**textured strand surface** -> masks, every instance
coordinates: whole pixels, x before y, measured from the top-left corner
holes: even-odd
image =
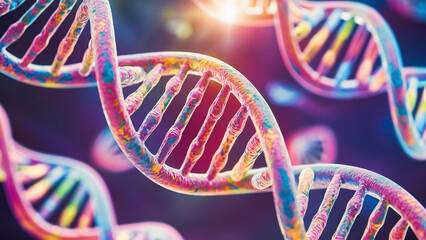
[[[407,221],[402,218],[401,218],[394,227],[395,228],[392,228],[389,238],[391,240],[405,239],[406,234],[408,229],[408,225]]]
[[[346,208],[345,212],[333,237],[333,238],[338,239],[347,239],[347,238],[356,218],[359,214],[361,210],[366,193],[366,189],[365,185],[361,184],[358,188],[354,195],[349,201]]]
[[[387,214],[389,204],[386,200],[382,199],[381,199],[371,214],[366,228],[363,235],[363,239],[374,239],[380,229],[383,225]]]
[[[167,158],[179,142],[180,138],[194,111],[200,103],[202,99],[208,83],[209,81],[210,73],[204,74],[195,87],[189,94],[185,105],[179,115],[174,125],[168,132],[162,143],[158,152],[158,162],[163,165]]]
[[[298,199],[301,205],[301,214],[303,218],[305,216],[308,205],[309,199],[309,193],[313,183],[314,179],[314,172],[309,168],[305,168],[301,173],[299,177],[298,194]]]
[[[165,92],[161,97],[153,109],[149,113],[141,125],[138,131],[140,134],[140,138],[142,141],[146,140],[149,136],[155,129],[161,121],[163,114],[167,109],[170,103],[173,99],[179,92],[186,77],[188,70],[189,70],[187,65],[183,65],[178,74],[175,76],[167,83]]]
[[[232,171],[232,175],[231,176],[234,181],[238,181],[242,179],[247,172],[251,169],[257,157],[262,153],[262,149],[260,144],[260,140],[255,133],[250,139],[243,154],[237,163],[234,167]]]
[[[66,36],[61,42],[58,48],[58,52],[57,52],[52,64],[51,72],[53,75],[57,75],[62,67],[65,63],[72,52],[79,37],[84,28],[88,21],[88,9],[86,5],[82,4],[79,8],[73,23],[68,32]]]
[[[332,208],[339,194],[340,189],[341,185],[341,179],[340,175],[335,175],[331,181],[327,189],[322,202],[310,225],[308,229],[307,234],[308,239],[319,239],[326,225]]]
[[[42,30],[42,31],[33,41],[30,47],[25,54],[22,60],[21,64],[25,67],[32,63],[39,53],[43,51],[49,42],[51,38],[61,24],[65,18],[69,13],[76,2],[76,0],[61,0],[58,7]]]
[[[211,163],[207,172],[207,176],[209,180],[214,179],[219,172],[223,169],[227,162],[228,154],[234,143],[236,139],[241,133],[245,125],[248,116],[246,108],[243,105],[234,116],[229,123],[224,137],[223,138],[219,148],[214,155],[212,159]]]
[[[196,137],[192,142],[188,150],[187,155],[182,166],[182,175],[185,176],[190,172],[192,168],[200,158],[203,155],[206,142],[207,142],[217,122],[222,116],[229,96],[230,90],[229,86],[224,86],[214,101],[210,108],[206,118],[201,128]]]

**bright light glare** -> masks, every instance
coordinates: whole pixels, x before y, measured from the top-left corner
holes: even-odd
[[[229,23],[231,23],[235,21],[235,18],[238,13],[238,7],[234,4],[228,4],[228,5],[223,7],[221,11],[221,17],[222,21]]]

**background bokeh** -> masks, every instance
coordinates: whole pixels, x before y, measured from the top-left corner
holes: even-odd
[[[422,203],[426,205],[426,162],[415,161],[405,155],[398,142],[392,126],[386,94],[366,99],[344,101],[330,100],[314,96],[297,85],[285,68],[280,56],[273,27],[255,28],[230,26],[210,18],[188,0],[111,0],[118,51],[119,55],[159,51],[189,51],[213,56],[230,64],[246,76],[266,98],[282,130],[284,138],[296,130],[314,124],[324,124],[330,126],[336,134],[338,145],[337,162],[369,169],[391,179],[403,187]],[[47,89],[25,85],[0,74],[0,102],[9,114],[15,139],[29,148],[76,158],[91,165],[101,174],[110,190],[119,223],[128,223],[144,221],[162,221],[172,225],[187,239],[282,239],[275,215],[272,194],[268,193],[251,195],[208,197],[187,196],[169,191],[153,183],[134,169],[125,173],[109,173],[95,166],[91,160],[90,151],[92,142],[106,124],[101,108],[96,88],[80,89]],[[426,25],[403,18],[392,11],[384,0],[363,1],[372,6],[384,16],[394,31],[406,66],[426,66]],[[308,99],[309,104],[299,109],[277,104],[268,97],[267,84],[272,82],[284,83]],[[2,188],[0,188],[0,239],[32,239],[20,227],[11,212]],[[343,191],[332,212],[333,220],[323,236],[324,240],[330,238],[346,205],[346,201],[351,197],[349,192]],[[25,3],[23,10],[19,9],[15,13],[0,18],[0,34],[4,33],[10,23],[18,18],[29,4]],[[350,239],[359,239],[369,216],[361,216],[351,232]],[[19,56],[23,55],[33,38],[25,37],[10,49]],[[322,198],[321,194],[313,193],[307,216],[313,215]],[[55,49],[49,46],[46,53],[36,60],[41,63],[48,63],[52,60]],[[373,209],[377,201],[368,198],[363,209],[364,213]],[[67,29],[61,27],[52,41],[60,39],[65,35]],[[390,214],[389,223],[399,219]],[[79,44],[76,49],[85,50],[85,44]],[[82,38],[87,41],[89,34],[86,30]],[[385,239],[384,229],[377,239]],[[78,56],[70,59],[78,62]],[[29,30],[36,32],[42,27]],[[414,238],[409,234],[408,239]]]

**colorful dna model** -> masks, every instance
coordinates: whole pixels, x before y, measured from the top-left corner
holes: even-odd
[[[228,153],[230,147],[224,146],[236,130],[241,128],[238,120],[244,111],[241,107],[231,120],[226,133],[219,148],[213,156],[209,169],[206,174],[194,173],[186,174],[185,170],[188,163],[192,164],[190,157],[195,155],[199,159],[190,149],[206,143],[206,131],[211,132],[217,118],[220,109],[217,105],[224,102],[221,98],[225,89],[222,88],[211,106],[201,129],[191,144],[182,166],[179,170],[163,164],[166,158],[171,157],[171,148],[175,147],[182,134],[181,128],[187,124],[189,117],[197,103],[202,100],[195,101],[193,95],[199,92],[205,81],[206,73],[201,77],[187,97],[187,101],[173,126],[167,133],[158,151],[155,155],[137,142],[148,138],[161,119],[163,112],[179,89],[183,78],[182,66],[178,71],[168,82],[164,93],[154,107],[146,116],[135,137],[124,136],[116,139],[118,143],[124,146],[123,150],[136,167],[162,186],[180,192],[200,195],[241,193],[267,190],[269,186],[277,184],[277,179],[269,176],[275,168],[252,169],[242,178],[244,185],[237,185],[241,169],[247,171],[248,161],[251,165],[262,149],[266,155],[269,149],[259,146],[255,148],[253,143],[256,138],[256,134],[250,139],[244,152],[232,171],[222,172],[212,179],[210,176],[216,159]],[[416,200],[400,187],[383,177],[362,169],[337,165],[318,165],[296,167],[296,173],[304,168],[313,170],[311,181],[315,180],[314,188],[327,188],[326,194],[320,209],[306,233],[302,222],[293,222],[291,226],[294,230],[302,227],[302,231],[288,231],[284,226],[284,236],[289,239],[318,239],[326,225],[327,218],[338,192],[339,188],[355,189],[360,186],[353,200],[348,203],[347,211],[335,236],[343,238],[347,235],[361,208],[363,199],[367,193],[379,198],[381,202],[372,215],[369,225],[366,229],[366,236],[375,236],[383,223],[388,207],[392,208],[402,216],[402,220],[396,225],[390,234],[391,238],[400,239],[404,237],[409,225],[419,239],[426,239],[425,233],[425,221],[426,211]],[[201,69],[213,70],[212,65],[221,63],[204,56],[188,54],[186,58],[170,53],[165,53],[161,56],[152,54],[140,55],[123,63],[131,66],[144,64],[153,69],[147,73],[146,81],[139,86],[137,90],[128,96],[123,104],[126,110],[110,112],[135,113],[135,106],[141,106],[142,102],[159,78],[159,71],[167,66],[177,68],[188,62]],[[299,183],[299,194],[298,200],[302,208],[301,212],[303,217],[305,212],[310,185],[304,180]],[[111,100],[104,100],[104,105],[116,102]],[[222,66],[223,71],[229,71],[234,69]],[[274,201],[280,201],[287,196],[282,195]],[[212,62],[200,62],[201,57]],[[123,129],[117,128],[117,134],[121,133]],[[114,123],[119,126],[126,126],[122,123]],[[236,73],[225,75],[235,77]],[[137,140],[124,141],[133,138]],[[104,93],[115,92],[110,90]],[[119,84],[113,85],[120,88]],[[166,67],[165,72],[170,71]],[[149,169],[144,169],[146,165]]]
[[[301,212],[303,217],[305,215],[309,201],[309,194],[311,189],[325,189],[324,197],[307,230],[306,239],[319,239],[329,220],[330,213],[341,189],[347,189],[356,191],[347,204],[346,209],[334,234],[332,239],[347,239],[350,231],[357,217],[360,213],[366,196],[369,195],[380,200],[370,215],[367,226],[361,239],[374,239],[381,228],[384,224],[388,212],[390,208],[397,212],[401,217],[389,233],[389,239],[404,239],[409,227],[413,230],[418,239],[426,239],[426,210],[421,204],[402,188],[388,179],[373,172],[363,169],[354,167],[335,164],[318,164],[316,165],[305,165],[295,166],[293,170],[298,181],[298,199],[301,204]],[[265,169],[253,178],[253,185],[260,189],[270,186],[271,182],[268,169]]]
[[[387,0],[388,4],[397,12],[406,17],[417,21],[426,22],[426,1],[422,0]]]
[[[281,133],[267,105],[261,96],[245,78],[230,66],[215,59],[202,55],[186,53],[169,53],[142,54],[120,59],[120,64],[131,66],[138,66],[143,68],[147,74],[145,81],[132,93],[124,101],[121,86],[118,82],[118,77],[98,82],[98,86],[103,107],[112,133],[118,144],[135,167],[155,182],[169,189],[179,192],[200,195],[247,193],[256,191],[251,184],[251,179],[257,169],[251,169],[258,156],[263,152],[275,179],[273,187],[275,199],[280,199],[276,205],[279,218],[283,223],[283,233],[287,235],[290,231],[285,230],[290,226],[297,235],[302,234],[303,229],[300,224],[299,213],[292,211],[297,209],[297,204],[292,196],[293,175],[289,174],[290,166],[285,144],[282,138]],[[172,157],[172,153],[178,143],[195,109],[199,105],[210,81],[220,83],[222,87],[209,108],[207,116],[198,133],[190,145],[185,155],[180,169],[173,168],[164,163]],[[196,82],[195,86],[187,96],[186,102],[174,123],[167,133],[156,153],[152,153],[144,144],[159,124],[166,109],[181,89],[182,85],[186,78]],[[205,157],[211,159],[209,168],[206,173],[190,173],[193,167],[202,156],[208,140],[216,124],[225,111],[226,104],[230,98],[231,93],[239,101],[241,106],[228,123],[228,127],[216,152]],[[168,81],[163,94],[153,108],[146,116],[138,130],[134,128],[130,115],[136,112],[149,92],[159,81],[161,76],[165,76],[175,74]],[[227,163],[229,152],[251,116],[252,122],[257,132],[252,135],[238,161],[233,167],[232,171],[221,172]],[[187,76],[188,72],[194,75],[202,75],[199,79]],[[173,158],[180,157],[176,153]],[[107,47],[100,52],[106,51]]]
[[[392,118],[398,138],[404,150],[410,157],[420,160],[426,159],[425,131],[426,127],[426,93],[418,94],[418,89],[424,89],[426,72],[426,68],[408,67],[403,67],[399,49],[394,36],[391,30],[383,18],[375,11],[369,7],[358,3],[348,2],[318,2],[277,0],[276,16],[277,20],[275,25],[282,56],[287,67],[295,79],[307,89],[321,96],[340,99],[348,99],[371,96],[387,90],[388,94]],[[239,19],[251,18],[246,14],[239,14]],[[245,12],[246,6],[242,4],[240,12]],[[272,1],[258,1],[265,3],[273,4]],[[210,1],[204,1],[206,7]],[[223,5],[226,1],[218,1]]]
[[[68,33],[59,46],[52,65],[39,65],[31,63],[46,46],[48,42],[76,1],[61,0],[58,7],[21,60],[7,51],[7,47],[18,39],[52,1],[38,0],[19,20],[10,27],[0,40],[0,71],[12,78],[29,84],[48,87],[78,87],[98,85],[103,108],[112,133],[118,144],[135,167],[155,182],[175,191],[202,195],[242,193],[259,191],[251,185],[251,178],[258,170],[251,168],[263,149],[264,154],[274,180],[273,190],[277,215],[284,235],[289,236],[304,236],[304,231],[296,198],[296,188],[286,147],[277,123],[265,101],[249,81],[229,65],[215,59],[202,55],[187,53],[157,53],[117,57],[111,13],[108,0],[86,0],[81,3]],[[192,114],[202,97],[210,81],[222,84],[222,89],[210,108],[208,117],[190,147],[182,169],[175,169],[164,164],[179,140]],[[186,105],[175,124],[170,130],[156,155],[152,154],[144,145],[146,139],[158,125],[164,112],[173,98],[179,91],[188,73],[202,76],[190,94]],[[217,152],[211,156],[212,161],[207,174],[189,173],[200,157],[216,122],[222,115],[230,95],[235,96],[242,105],[230,122],[229,127]],[[161,76],[175,75],[168,83],[165,92],[158,103],[149,114],[139,130],[135,130],[129,116],[138,109],[147,94],[158,82]],[[248,120],[250,115],[256,130],[233,171],[220,172],[226,165],[229,151]],[[64,65],[85,25],[90,20],[91,39],[81,63]],[[124,101],[121,85],[131,85],[143,81],[142,85]]]
[[[72,53],[77,42],[85,26],[89,20],[89,3],[96,5],[98,1],[84,1],[79,6],[76,16],[65,37],[60,43],[52,64],[46,65],[33,64],[33,62],[40,53],[46,48],[51,38],[75,5],[78,0],[61,0],[56,10],[52,15],[41,31],[34,39],[34,40],[21,60],[8,51],[7,48],[22,37],[26,30],[43,12],[54,0],[37,0],[31,7],[18,21],[11,25],[4,35],[0,39],[0,72],[16,80],[32,85],[56,88],[87,87],[96,85],[96,80],[94,74],[91,70],[93,63],[92,46],[90,41],[81,63],[75,64],[65,64]],[[135,81],[141,81],[141,73],[139,68],[134,68],[124,67],[119,69],[120,78],[125,86]],[[22,1],[1,1],[11,5],[10,10],[14,10]]]
[[[272,191],[277,215],[282,232],[286,239],[318,239],[326,224],[329,211],[340,187],[352,189],[361,186],[348,206],[348,211],[337,236],[346,236],[359,208],[355,201],[368,193],[383,200],[378,210],[374,212],[368,234],[375,234],[388,206],[402,216],[401,223],[397,224],[391,236],[403,235],[409,225],[418,238],[424,239],[426,210],[407,192],[385,178],[361,169],[334,165],[304,166],[307,177],[313,180],[313,188],[328,188],[322,206],[307,232],[302,221],[308,198],[298,197],[293,172],[282,134],[270,109],[260,94],[244,76],[227,64],[205,55],[179,52],[150,53],[117,57],[112,18],[108,0],[85,0],[80,5],[75,19],[65,39],[60,43],[56,57],[51,65],[39,65],[31,63],[45,46],[76,1],[61,1],[57,9],[22,59],[15,56],[6,50],[42,12],[51,1],[38,0],[17,23],[13,24],[1,39],[0,71],[17,80],[35,85],[49,87],[80,87],[97,85],[103,108],[112,134],[119,146],[134,166],[150,179],[164,187],[178,192],[196,195],[221,195]],[[157,129],[175,97],[182,89],[185,82],[193,86],[182,109],[156,151],[149,149],[146,144],[151,134]],[[187,148],[177,147],[197,107],[202,103],[203,96],[211,94],[215,86],[219,92],[208,108],[208,112],[201,126],[191,128],[199,131]],[[135,128],[133,115],[140,109],[152,89],[159,83],[161,78],[170,76],[163,92],[155,106],[147,113],[139,128]],[[90,20],[91,39],[81,63],[65,65],[84,26]],[[229,118],[226,131],[220,135],[219,146],[213,154],[205,151],[209,138],[213,139],[214,129],[225,116]],[[206,172],[199,173],[192,172],[195,165],[200,163],[202,157],[208,160],[209,166]],[[263,152],[268,168],[254,168],[254,163]],[[311,185],[303,179],[299,185],[299,192],[306,196]],[[124,98],[122,86],[140,84],[132,93]],[[180,155],[183,161],[178,169],[165,163],[168,160],[178,159]],[[239,156],[231,158],[231,149],[245,149]],[[239,143],[238,137],[249,133],[251,137],[247,142]],[[238,110],[234,111],[226,109],[233,100]],[[115,232],[105,227],[103,236],[110,236]],[[247,131],[250,124],[255,127],[254,134]],[[233,161],[231,170],[225,170]],[[46,177],[51,182],[54,177]]]
[[[63,157],[38,152],[25,148],[14,141],[11,134],[11,130],[8,118],[4,110],[0,105],[0,126],[1,136],[0,141],[1,155],[0,168],[4,173],[4,183],[7,197],[14,213],[21,226],[32,235],[41,239],[171,239],[183,239],[175,229],[163,223],[149,222],[121,225],[117,225],[114,210],[108,190],[101,177],[92,169],[79,161]]]
[[[323,163],[334,163],[335,161],[337,149],[337,144],[334,133],[330,128],[320,125],[307,127],[297,131],[290,136],[287,146],[289,151],[289,155],[293,165]],[[132,169],[132,165],[116,143],[108,127],[107,127],[98,135],[92,146],[92,157],[95,164],[105,170],[112,172],[123,172]]]
[[[425,68],[403,68],[402,62],[395,37],[383,18],[371,8],[353,3],[324,3],[320,5],[308,3],[300,3],[301,8],[324,8],[324,16],[315,24],[311,25],[312,29],[296,37],[295,32],[296,26],[286,9],[282,7],[278,9],[279,24],[277,24],[277,31],[281,46],[281,52],[286,64],[295,78],[304,86],[314,92],[323,96],[337,98],[353,98],[373,95],[387,88],[390,108],[393,121],[398,138],[405,152],[413,158],[421,160],[426,159],[425,131],[426,121],[426,93],[422,93],[419,98],[417,94],[418,88],[424,89]],[[325,43],[331,36],[335,37],[329,45]],[[306,40],[306,45],[301,45],[303,36]],[[336,60],[340,57],[344,58],[341,62]],[[280,6],[286,2],[279,1]],[[330,71],[335,67],[336,71]],[[334,36],[330,34],[336,32]]]

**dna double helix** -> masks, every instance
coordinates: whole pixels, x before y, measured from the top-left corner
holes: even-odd
[[[399,221],[393,226],[389,234],[389,239],[404,239],[409,227],[413,230],[418,239],[426,239],[425,230],[426,232],[424,216],[426,212],[424,208],[421,204],[402,188],[388,179],[376,173],[364,169],[348,166],[336,164],[317,164],[315,165],[301,165],[293,167],[293,171],[298,181],[298,199],[301,205],[301,213],[303,217],[306,213],[309,201],[309,194],[311,189],[324,189],[325,191],[323,199],[309,226],[305,236],[294,236],[294,239],[319,239],[324,230],[327,226],[331,211],[339,195],[340,189],[348,189],[355,192],[351,199],[347,202],[346,209],[333,235],[333,239],[347,239],[357,217],[360,213],[366,196],[372,196],[379,200],[376,206],[369,216],[368,222],[361,239],[374,239],[384,224],[389,210],[392,209],[398,213],[401,217]],[[255,187],[262,188],[268,187],[271,183],[268,169],[265,170],[253,178]]]
[[[265,101],[249,81],[229,65],[207,56],[188,53],[158,53],[133,55],[117,57],[111,13],[108,1],[83,0],[78,8],[75,18],[66,36],[60,43],[52,65],[40,65],[31,62],[41,53],[65,17],[75,5],[76,1],[60,1],[58,7],[31,45],[22,60],[7,51],[8,46],[20,38],[25,31],[52,1],[39,0],[15,23],[13,23],[0,40],[1,52],[0,56],[1,72],[19,81],[38,86],[64,88],[93,86],[97,84],[103,108],[112,133],[118,144],[133,164],[150,179],[170,189],[180,192],[205,195],[241,193],[258,191],[251,185],[251,178],[258,170],[251,168],[263,149],[272,174],[276,180],[273,187],[276,203],[277,214],[284,234],[288,232],[304,232],[295,196],[296,190],[290,162],[283,138],[276,122]],[[189,150],[181,170],[169,167],[164,163],[177,143],[189,119],[211,80],[218,82],[223,86],[209,111],[209,115]],[[174,96],[178,93],[185,78],[188,73],[202,75],[196,87],[190,94],[187,104],[176,123],[167,135],[157,155],[152,154],[143,144],[146,139],[158,125],[163,113]],[[223,113],[227,100],[232,93],[242,104],[230,123],[220,148],[215,154],[207,175],[189,173],[202,154],[206,142],[214,126]],[[161,76],[174,75],[169,81],[165,92],[156,106],[148,115],[138,132],[134,129],[130,116],[142,103],[143,99],[158,82]],[[228,153],[235,140],[244,128],[249,116],[253,116],[253,123],[257,131],[248,142],[246,149],[232,171],[220,173],[227,161]],[[91,39],[81,62],[76,64],[65,64],[72,51],[87,21],[90,21]],[[124,101],[121,85],[133,85],[142,81],[142,85]]]
[[[224,6],[230,2],[234,2],[241,7],[235,14],[235,24],[244,24],[246,19],[251,19],[248,8],[261,8],[263,19],[272,23],[274,14],[276,18],[275,24],[277,36],[284,62],[292,76],[304,87],[314,93],[327,98],[350,99],[372,96],[387,90],[392,118],[397,136],[405,153],[415,159],[422,160],[426,159],[426,94],[424,90],[426,72],[426,68],[420,67],[403,67],[398,45],[392,31],[384,19],[374,9],[362,4],[351,2],[317,2],[289,0],[265,1],[219,1],[195,0],[200,5],[213,11],[210,6],[219,5]],[[276,11],[268,15],[266,9],[272,9],[271,4],[276,6]]]
[[[242,106],[232,118],[219,148],[212,157],[210,166],[206,173],[186,173],[187,165],[194,166],[190,157],[196,155],[195,162],[200,158],[192,148],[205,145],[206,137],[205,132],[210,131],[216,120],[217,112],[225,107],[218,107],[224,92],[223,86],[212,104],[201,128],[186,153],[182,166],[179,170],[166,165],[159,166],[172,156],[171,152],[177,145],[182,133],[179,128],[189,121],[188,112],[193,110],[196,102],[192,95],[198,92],[206,74],[202,76],[188,95],[187,100],[171,129],[167,133],[156,154],[151,153],[144,145],[138,146],[138,141],[145,140],[158,124],[165,109],[176,92],[169,91],[175,86],[172,81],[182,81],[182,68],[177,68],[197,58],[193,57],[166,59],[156,56],[144,61],[129,59],[125,64],[132,66],[138,61],[140,67],[146,61],[149,68],[146,81],[139,86],[136,91],[127,96],[122,106],[116,106],[124,110],[115,110],[110,113],[105,108],[106,114],[134,112],[135,106],[140,106],[151,88],[152,76],[158,77],[157,72],[151,73],[159,66],[174,66],[178,72],[168,81],[163,94],[150,112],[146,116],[136,134],[136,141],[126,135],[116,139],[118,143],[137,168],[159,184],[169,189],[184,193],[201,195],[226,194],[260,191],[268,191],[277,184],[277,179],[273,176],[274,168],[267,168],[253,169],[247,172],[258,155],[263,149],[265,156],[270,149],[260,146],[256,147],[252,143],[256,138],[256,134],[250,139],[243,154],[231,171],[222,172],[215,176],[210,177],[219,154],[225,155],[229,149],[225,144],[234,139],[229,137],[239,124],[234,123],[241,116]],[[310,181],[315,181],[314,188],[326,189],[323,201],[309,228],[305,230],[302,221],[284,227],[284,234],[287,239],[318,239],[326,226],[327,219],[340,188],[353,190],[358,188],[352,200],[348,202],[348,206],[336,235],[343,238],[347,237],[354,221],[362,206],[362,202],[366,194],[377,197],[381,202],[371,216],[369,225],[367,226],[365,236],[376,236],[383,222],[389,207],[401,215],[401,220],[390,233],[391,238],[399,239],[403,238],[410,227],[419,239],[426,239],[424,218],[426,211],[422,205],[404,190],[389,180],[377,174],[361,169],[348,166],[321,164],[296,167],[295,173],[304,169],[311,173]],[[303,217],[307,205],[309,190],[311,185],[299,180],[297,201],[301,204],[301,214]],[[201,69],[213,70],[207,62],[194,61],[202,66],[191,63]],[[120,135],[125,128],[125,124],[133,128],[132,124],[119,122],[115,125],[123,127],[116,130]],[[274,197],[276,203],[285,200],[286,196]],[[103,101],[104,107],[108,103],[113,103],[117,101],[109,99]],[[220,68],[226,70],[232,69],[228,66]],[[120,90],[120,84],[113,85]],[[232,78],[236,74],[226,74]],[[287,227],[291,227],[293,231],[288,231]],[[116,90],[104,91],[110,93]],[[237,178],[243,176],[242,181]],[[143,169],[147,165],[149,169]]]
[[[31,63],[44,48],[48,41],[76,1],[60,1],[59,6],[21,60],[6,50],[42,12],[51,1],[38,0],[17,23],[13,24],[0,40],[2,51],[0,55],[1,72],[17,80],[35,85],[49,87],[80,87],[97,85],[103,109],[111,132],[119,146],[135,167],[150,179],[164,187],[182,193],[197,195],[212,195],[235,194],[272,191],[277,215],[282,232],[286,239],[318,238],[325,226],[328,214],[340,188],[356,189],[359,185],[353,201],[348,202],[348,210],[337,236],[347,236],[365,194],[370,194],[380,199],[383,204],[374,212],[368,234],[375,234],[379,229],[377,222],[382,220],[389,206],[402,217],[390,236],[403,236],[409,226],[419,239],[424,239],[426,211],[413,197],[397,185],[383,177],[365,170],[336,165],[302,166],[293,171],[281,132],[270,109],[260,94],[245,77],[229,65],[211,57],[194,53],[172,52],[138,54],[117,57],[111,11],[107,0],[87,0],[82,2],[67,35],[59,45],[55,59],[51,65],[40,65]],[[146,147],[146,142],[158,127],[177,94],[182,90],[184,84],[190,80],[193,86],[181,111],[155,152]],[[206,94],[211,94],[212,85],[219,89],[197,134],[183,153],[177,147],[192,116]],[[323,204],[307,232],[302,219],[306,206],[311,181],[313,188],[327,188]],[[161,80],[169,76],[166,87],[155,105],[146,115],[139,128],[135,128],[131,116],[140,109],[150,92]],[[90,20],[91,39],[81,62],[76,64],[65,64],[84,26]],[[230,119],[216,151],[212,153],[204,150],[220,118],[229,115]],[[202,157],[209,160],[208,170],[201,173],[191,172]],[[254,168],[254,162],[263,153],[268,168]],[[167,165],[166,161],[180,157],[184,158],[180,168]],[[123,86],[140,84],[135,90],[124,99]],[[230,151],[237,145],[244,150],[236,159],[230,159]],[[295,177],[302,168],[307,170],[296,191]],[[239,143],[237,138],[247,133],[252,136],[247,142]],[[238,109],[234,112],[226,110],[227,103],[233,102]],[[254,125],[254,133],[248,132],[248,124]],[[224,167],[235,160],[230,171]],[[106,229],[105,237],[111,236]]]
[[[118,225],[109,192],[102,178],[90,167],[79,161],[60,156],[37,152],[24,147],[13,140],[8,117],[4,109],[0,105],[0,125],[1,137],[0,142],[1,152],[0,169],[4,174],[3,179],[7,197],[15,216],[23,228],[32,235],[41,239],[158,239],[183,239],[177,231],[167,224],[154,222],[145,222],[132,224]]]

